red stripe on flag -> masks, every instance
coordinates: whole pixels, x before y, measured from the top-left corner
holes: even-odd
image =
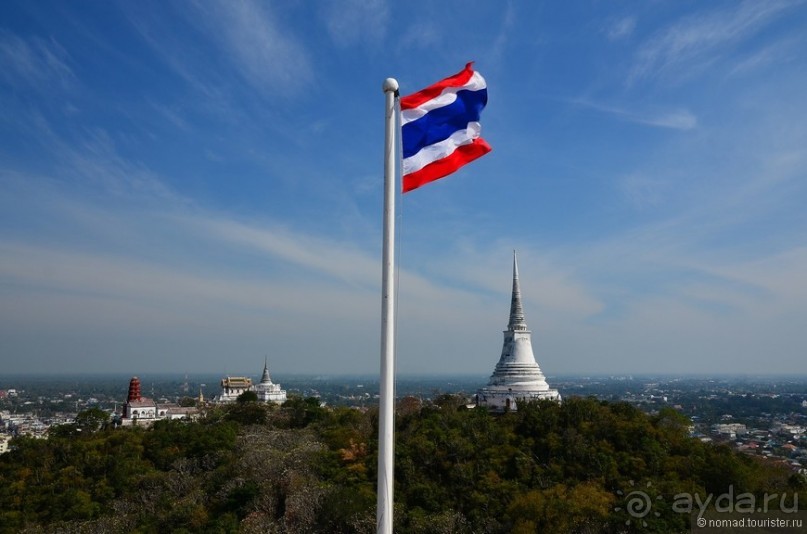
[[[430,182],[437,180],[454,172],[463,166],[486,154],[492,150],[489,144],[482,138],[477,138],[468,144],[459,146],[453,153],[446,157],[431,163],[419,170],[403,176],[402,187],[404,193],[410,191]]]
[[[472,67],[473,61],[466,64],[464,70],[454,75],[444,79],[422,90],[407,96],[401,97],[400,104],[402,110],[415,108],[428,101],[440,95],[445,88],[450,87],[462,86],[466,84],[474,74]]]

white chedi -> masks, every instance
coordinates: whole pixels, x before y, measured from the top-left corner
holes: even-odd
[[[560,401],[561,397],[558,391],[550,388],[534,356],[531,341],[531,331],[527,329],[522,306],[517,259],[514,251],[513,272],[513,283],[510,316],[507,330],[503,332],[504,338],[501,356],[487,385],[478,391],[478,405],[497,411],[516,410],[518,401],[523,400],[537,400],[544,399]]]
[[[253,387],[253,389],[257,395],[259,401],[266,402],[271,402],[281,404],[287,400],[286,391],[282,389],[279,384],[274,384],[270,377],[266,361],[265,364],[260,382]]]

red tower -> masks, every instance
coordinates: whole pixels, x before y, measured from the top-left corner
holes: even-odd
[[[130,403],[134,401],[141,401],[141,387],[140,383],[139,378],[135,376],[130,381],[128,394],[127,403]]]

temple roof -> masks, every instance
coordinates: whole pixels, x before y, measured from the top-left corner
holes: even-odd
[[[221,380],[221,387],[242,388],[249,388],[252,384],[252,379],[247,377],[233,377],[227,376]]]

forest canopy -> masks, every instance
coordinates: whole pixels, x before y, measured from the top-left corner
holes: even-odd
[[[142,533],[235,532],[375,532],[375,485],[377,465],[377,412],[342,408],[323,408],[316,399],[293,397],[280,407],[245,400],[231,406],[210,408],[200,421],[158,421],[150,428],[113,428],[102,412],[82,412],[74,425],[55,428],[48,440],[14,438],[11,451],[0,457],[0,532],[138,532]],[[782,466],[688,437],[689,420],[670,408],[650,417],[629,404],[574,397],[558,404],[549,401],[519,404],[519,411],[498,415],[465,407],[463,399],[447,394],[427,403],[411,397],[399,401],[396,419],[395,482],[395,533],[531,532],[688,532],[690,516],[671,506],[677,495],[750,494],[761,497],[767,493],[794,495],[805,488],[803,479]],[[639,486],[653,501],[653,511],[637,521],[626,506],[625,495]]]

